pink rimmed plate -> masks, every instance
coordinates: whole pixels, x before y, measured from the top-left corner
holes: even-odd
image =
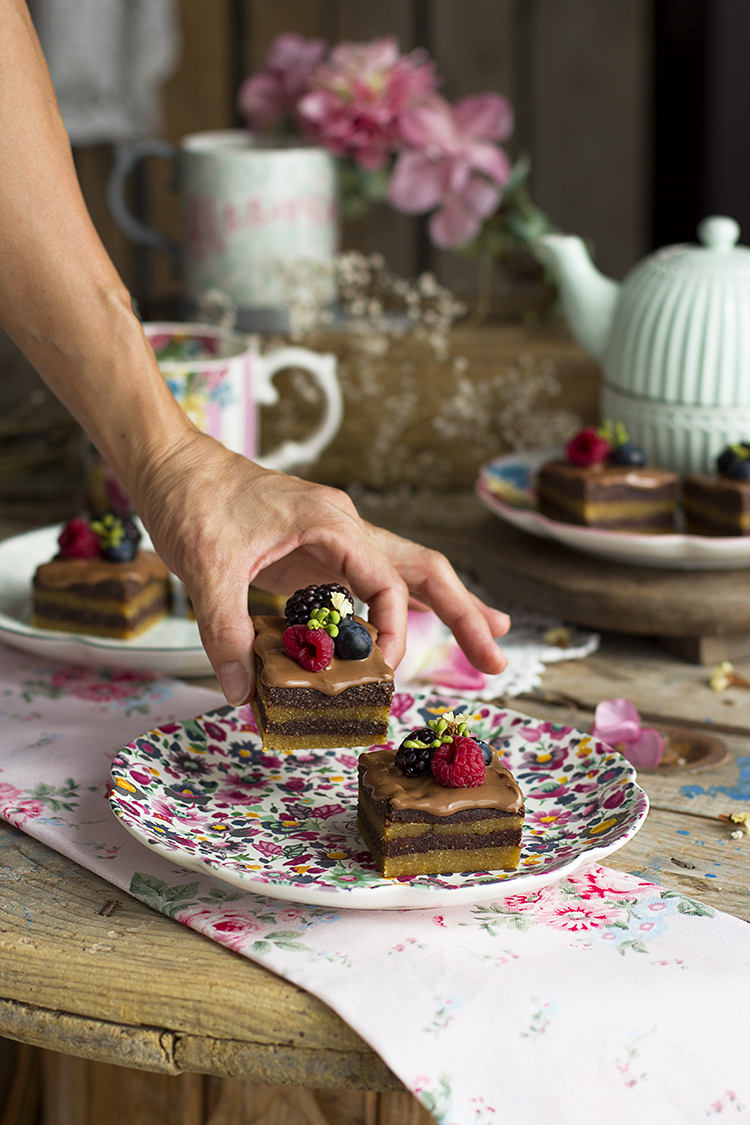
[[[542,463],[562,455],[562,450],[550,450],[509,454],[498,457],[482,466],[475,488],[478,496],[487,507],[506,522],[536,537],[555,541],[578,551],[614,562],[652,567],[694,570],[736,569],[750,567],[750,536],[714,537],[691,535],[678,532],[670,534],[634,534],[586,527],[547,518],[536,510],[536,475]]]
[[[331,749],[275,756],[262,751],[250,708],[223,708],[183,723],[171,723],[140,737],[119,752],[113,762],[111,805],[120,822],[142,843],[167,859],[190,869],[211,874],[245,890],[295,902],[357,909],[426,908],[473,903],[535,890],[613,852],[634,836],[646,817],[649,800],[637,784],[634,769],[618,752],[574,729],[532,719],[511,710],[459,699],[402,693],[395,695],[389,735],[396,745],[413,729],[448,709],[470,714],[475,735],[491,743],[517,778],[527,801],[521,863],[517,872],[491,872],[384,879],[375,868],[356,828],[357,750]]]

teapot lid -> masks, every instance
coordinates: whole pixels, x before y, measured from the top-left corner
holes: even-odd
[[[697,232],[701,245],[689,244],[679,244],[665,247],[657,251],[646,260],[660,272],[713,276],[720,275],[728,277],[740,275],[750,275],[750,248],[737,245],[740,234],[739,224],[732,218],[725,216],[708,216],[698,224]]]

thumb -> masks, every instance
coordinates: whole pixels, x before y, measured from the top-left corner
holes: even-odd
[[[203,645],[228,703],[238,706],[253,697],[255,685],[255,670],[253,648],[254,630],[247,606],[247,579],[235,574],[227,576],[208,585],[198,584],[192,588],[188,587]]]

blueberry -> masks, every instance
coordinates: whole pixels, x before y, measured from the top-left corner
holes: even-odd
[[[724,469],[722,474],[725,478],[736,481],[746,480],[750,479],[750,459],[742,459],[740,460],[731,460]]]
[[[626,442],[613,449],[609,457],[610,464],[622,466],[645,466],[647,458],[643,450],[633,442]]]
[[[478,739],[474,739],[482,752],[485,765],[490,765],[493,757],[493,751],[491,746],[485,741]]]
[[[750,443],[744,442],[739,442],[726,448],[718,457],[716,462],[718,471],[723,476],[736,480],[747,479],[750,474],[741,467],[747,465],[750,458]]]
[[[128,562],[133,560],[137,552],[141,536],[135,524],[128,518],[122,519],[123,527],[123,536],[117,545],[102,546],[102,554],[108,561],[117,562]]]
[[[372,651],[373,645],[372,639],[367,629],[360,623],[352,619],[343,619],[338,626],[338,634],[335,638],[335,655],[341,659],[350,660],[361,660],[367,658]]]

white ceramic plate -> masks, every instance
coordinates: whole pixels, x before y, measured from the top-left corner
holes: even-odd
[[[123,825],[142,843],[173,863],[215,876],[246,891],[302,903],[359,909],[428,908],[478,902],[531,892],[609,854],[633,838],[649,810],[647,797],[636,783],[634,768],[618,752],[574,729],[528,718],[514,711],[455,698],[397,693],[392,706],[389,740],[397,746],[408,733],[448,709],[471,715],[473,734],[491,743],[517,778],[525,797],[526,813],[519,870],[385,879],[375,868],[356,827],[358,749],[315,750],[280,756],[262,752],[250,708],[223,708],[180,724],[172,723],[138,738],[113,759],[111,806]]]
[[[37,566],[50,560],[57,553],[57,541],[62,525],[35,530],[0,542],[0,638],[8,644],[31,654],[91,667],[110,666],[188,677],[210,675],[212,670],[203,648],[195,621],[176,614],[164,619],[140,636],[129,640],[121,640],[35,628],[31,625],[32,581]],[[144,534],[143,547],[151,547],[148,537]]]
[[[750,536],[724,537],[705,537],[680,533],[656,535],[626,533],[589,528],[550,519],[536,511],[535,476],[541,464],[562,454],[560,449],[503,455],[482,466],[476,486],[476,492],[485,505],[508,523],[537,537],[555,541],[582,552],[615,562],[652,567],[697,570],[736,569],[750,566]]]

